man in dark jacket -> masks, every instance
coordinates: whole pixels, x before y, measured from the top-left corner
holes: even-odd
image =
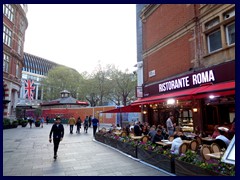
[[[160,129],[158,129],[156,134],[154,135],[153,140],[152,142],[155,143],[160,141],[164,139],[162,134],[162,130]]]
[[[64,127],[61,123],[61,121],[60,117],[57,117],[55,122],[52,127],[49,135],[49,141],[51,144],[52,140],[52,132],[53,134],[54,151],[54,159],[58,158],[57,157],[57,152],[60,141],[62,141],[64,134]]]

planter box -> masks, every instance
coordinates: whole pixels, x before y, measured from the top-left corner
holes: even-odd
[[[35,127],[40,127],[40,123],[36,123],[35,121]]]
[[[175,159],[175,171],[177,176],[225,176],[221,174],[216,172],[205,169],[202,168],[192,164],[182,161]]]
[[[125,142],[117,141],[117,149],[118,149],[123,152],[132,156],[133,157],[137,158],[137,146],[134,146],[130,144]]]
[[[173,173],[175,172],[174,159],[173,159],[161,154],[158,154],[154,152],[146,150],[143,149],[138,147],[137,154],[139,159],[140,159],[148,163],[157,167],[165,170],[169,172]]]
[[[26,127],[27,125],[27,123],[22,123],[22,125],[21,123],[22,127]]]
[[[101,134],[99,133],[96,133],[95,136],[95,140],[96,140],[100,142],[105,143],[105,139],[104,141],[105,137]]]
[[[107,145],[113,146],[111,147],[117,148],[117,140],[116,139],[108,138],[108,142],[109,144]]]

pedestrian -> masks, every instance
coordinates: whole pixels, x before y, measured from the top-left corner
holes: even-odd
[[[87,133],[88,128],[89,124],[89,117],[87,115],[84,121],[84,131]]]
[[[93,132],[93,136],[95,137],[96,132],[97,128],[99,125],[99,121],[95,116],[92,120]]]
[[[76,121],[74,117],[72,115],[71,118],[70,117],[68,123],[70,126],[70,134],[73,134],[73,127],[76,123]]]
[[[88,120],[89,124],[89,127],[91,127],[92,117],[92,115],[90,115]]]
[[[30,128],[32,128],[32,124],[33,122],[32,117],[28,117],[28,121],[30,126]]]
[[[80,134],[81,125],[82,121],[81,123],[81,118],[79,116],[76,123],[77,129],[76,133]]]
[[[52,126],[49,136],[49,141],[51,144],[52,140],[52,133],[53,135],[54,151],[54,159],[58,158],[57,157],[57,153],[60,141],[62,141],[62,140],[64,136],[64,127],[61,123],[61,121],[60,117],[57,117],[55,122]]]
[[[44,117],[41,117],[41,121],[40,119],[41,124],[41,128],[43,128],[44,121]]]
[[[173,115],[170,115],[166,122],[166,125],[169,136],[172,136],[174,132],[174,127],[172,121],[174,117]]]
[[[46,120],[47,126],[49,122],[49,117],[47,115]]]

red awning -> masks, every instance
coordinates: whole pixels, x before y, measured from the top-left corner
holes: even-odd
[[[141,108],[137,105],[130,105],[126,106],[110,110],[102,112],[100,113],[126,113],[137,112],[141,112]]]
[[[178,100],[185,99],[183,100],[188,100],[194,98],[202,98],[206,97],[210,94],[211,94],[215,96],[222,96],[235,94],[235,82],[225,82],[227,83],[222,83],[210,85],[210,84],[198,87],[180,91],[175,92],[171,93],[148,97],[139,99],[132,103],[134,105],[146,104],[163,102],[164,101],[167,99],[172,98],[177,98]]]

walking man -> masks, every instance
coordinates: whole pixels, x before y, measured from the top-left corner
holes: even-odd
[[[70,126],[70,134],[73,134],[73,128],[76,123],[76,121],[74,117],[72,115],[71,119],[70,117],[68,123]]]
[[[80,116],[77,120],[76,124],[77,128],[77,129],[76,133],[80,134],[81,124],[81,119]]]
[[[90,115],[88,120],[89,122],[89,127],[91,127],[92,117],[92,115]]]
[[[169,136],[172,136],[174,132],[174,127],[172,121],[174,117],[173,115],[170,115],[166,122],[166,125]]]
[[[64,134],[64,127],[61,123],[61,121],[60,117],[57,117],[55,122],[52,126],[49,136],[49,141],[51,144],[52,140],[52,133],[53,135],[54,151],[54,159],[58,158],[57,157],[57,153],[60,141],[62,141]]]
[[[46,120],[47,126],[49,122],[49,117],[47,115]]]
[[[84,130],[87,134],[88,126],[88,117],[87,115],[84,121]]]
[[[99,120],[95,117],[92,119],[93,131],[93,135],[95,138],[96,131],[99,124]]]

